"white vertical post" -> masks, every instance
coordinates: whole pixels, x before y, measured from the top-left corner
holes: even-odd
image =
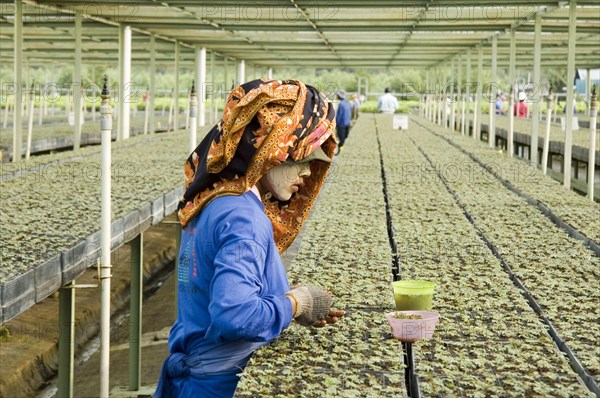
[[[175,84],[174,91],[174,105],[173,112],[174,110],[173,119],[173,132],[177,132],[179,128],[179,80],[180,58],[180,48],[179,41],[175,41],[175,79],[174,86]]]
[[[554,97],[552,91],[552,86],[550,86],[548,95],[547,100],[546,121],[546,125],[543,146],[542,158],[541,161],[542,171],[545,175],[547,172],[547,168],[549,147],[550,133],[551,125],[551,121],[553,101]]]
[[[224,64],[223,68],[224,74],[224,82],[225,88],[224,86],[225,93],[228,93],[229,91],[228,70],[228,66],[229,67],[228,63],[228,59],[225,55],[224,60]]]
[[[216,114],[217,116],[217,108],[216,97],[214,94],[214,90],[216,79],[215,55],[214,49],[211,53],[210,59],[211,77],[210,88],[211,86],[211,116],[210,114],[211,125],[215,124],[217,119]]]
[[[144,116],[144,128],[143,133],[144,135],[148,134],[149,114],[150,91],[150,89],[148,89],[145,103]]]
[[[451,131],[455,131],[455,91],[456,81],[454,72],[455,70],[455,60],[453,59],[451,60],[450,79],[451,84],[450,91],[450,97],[451,101],[450,108],[450,126]]]
[[[65,102],[65,111],[67,120],[69,120],[70,111],[71,101],[71,87],[67,87],[66,89]]]
[[[587,197],[592,201],[594,200],[595,166],[596,138],[597,103],[596,91],[595,87],[591,94],[590,103],[590,130],[588,156],[588,176]],[[588,71],[588,77],[589,75],[589,69]]]
[[[571,167],[572,145],[572,131],[573,111],[574,93],[575,63],[576,35],[576,10],[577,0],[571,0],[569,12],[569,25],[568,48],[567,71],[567,79],[566,83],[567,87],[566,112],[566,125],[563,162],[564,166],[563,184],[568,190],[571,186]]]
[[[245,62],[244,60],[240,60],[238,66],[237,84],[238,86],[244,83],[245,83]]]
[[[189,128],[190,118],[190,110],[191,112],[190,103],[190,99],[188,95],[188,100],[186,104],[185,117],[186,115],[185,124],[185,129],[187,129]]]
[[[101,288],[100,353],[100,398],[109,398],[109,370],[110,348],[110,322],[111,266],[111,203],[111,150],[112,112],[109,101],[109,94],[105,75],[102,95],[101,116],[100,120],[101,128],[101,222],[101,259],[100,268]]]
[[[533,102],[532,125],[532,131],[530,155],[530,160],[534,165],[538,165],[538,141],[540,118],[540,111],[542,98],[540,94],[541,88],[541,30],[542,18],[540,14],[537,14],[535,20],[534,47],[534,60],[533,75],[534,95]]]
[[[155,38],[154,33],[150,35],[150,55],[149,86],[149,90],[147,102],[148,122],[150,135],[154,133],[156,129],[155,118],[155,100],[156,86],[155,82],[156,68]]]
[[[128,139],[130,134],[130,104],[131,82],[131,27],[127,25],[120,25],[120,29],[121,33],[120,52],[121,53],[119,69],[120,73],[120,80],[119,105],[118,109],[119,113],[118,119],[119,133],[118,139]]]
[[[168,121],[167,129],[172,129],[173,117],[174,96],[174,89],[171,89],[169,101]]]
[[[471,52],[470,48],[467,52],[466,75],[465,83],[466,89],[466,94],[465,117],[465,133],[468,137],[471,119],[470,109],[471,95]],[[473,127],[473,131],[475,130]]]
[[[196,96],[196,92],[194,84],[194,81],[192,81],[192,86],[190,94],[189,106],[190,112],[189,142],[189,153],[191,154],[197,146],[196,141],[197,143],[197,120],[196,122],[197,114],[197,105],[198,105]]]
[[[459,56],[457,64],[458,78],[457,92],[456,101],[460,101],[461,105],[460,110],[461,114],[460,115],[460,125],[457,124],[455,131],[462,131],[462,127],[463,123],[464,113],[462,113],[463,105],[462,99],[463,95],[463,87],[462,76],[463,72],[462,67],[462,56]],[[458,114],[459,109],[455,110]]]
[[[591,71],[589,67],[586,70],[586,96],[585,100],[586,104],[586,115],[591,117],[591,74],[590,76]]]
[[[13,128],[13,153],[12,158],[13,162],[20,161],[22,152],[22,96],[23,92],[22,81],[22,65],[21,65],[23,53],[22,44],[23,46],[23,24],[22,20],[23,14],[23,9],[22,0],[15,0],[14,35],[14,77],[17,88],[14,97]]]
[[[509,75],[510,90],[509,99],[509,124],[507,140],[507,150],[509,157],[513,157],[514,149],[514,115],[515,93],[515,71],[516,49],[516,39],[515,30],[513,29],[510,33]]]
[[[429,120],[429,98],[430,78],[429,71],[426,71],[425,82],[426,86],[425,87],[425,97],[424,112],[424,116],[426,120]]]
[[[197,99],[198,103],[198,116],[199,126],[206,126],[205,104],[206,106],[206,48],[204,47],[200,49],[197,49],[196,56],[196,74],[197,90],[199,94]]]
[[[442,118],[443,122],[442,123],[444,128],[447,128],[448,124],[448,103],[447,82],[447,75],[445,72],[446,69],[444,68],[443,80],[442,81],[443,86],[441,90],[442,94],[443,113]]]
[[[272,67],[269,67],[267,71],[267,77],[268,79],[272,79],[273,71]]]
[[[76,11],[75,16],[75,28],[74,32],[75,38],[75,60],[73,76],[73,88],[74,102],[73,106],[74,112],[74,125],[73,150],[76,151],[80,149],[81,133],[81,124],[82,114],[81,110],[82,104],[82,97],[81,93],[82,85],[81,73],[82,45],[81,37],[82,29],[82,15],[81,11]]]
[[[437,122],[438,110],[438,89],[437,78],[438,80],[437,70],[435,70],[433,76],[433,83],[434,87],[432,92],[434,93],[432,97],[432,122],[435,123]]]
[[[531,82],[531,72],[528,72],[527,84],[526,87],[529,87]],[[527,106],[526,111],[526,119],[529,119],[530,111],[530,106]],[[530,103],[529,99],[528,97],[525,103]]]
[[[444,105],[442,91],[442,87],[444,78],[443,73],[443,69],[439,67],[438,72],[438,117],[437,124],[441,126],[443,123],[443,109]]]
[[[473,128],[474,130],[473,139],[480,140],[481,134],[482,114],[481,110],[483,97],[482,99],[483,73],[483,46],[479,44],[478,55],[477,85],[476,92],[476,96],[474,124]]]
[[[40,84],[39,93],[39,105],[38,122],[38,126],[41,126],[43,117],[45,100],[45,93],[46,95],[44,88],[45,85]]]
[[[96,92],[95,75],[95,69],[96,68],[92,67],[92,81],[93,83],[91,88],[92,90],[92,104],[91,108],[92,114],[92,121],[96,121],[96,104],[97,96]]]
[[[497,37],[495,34],[492,38],[492,57],[491,74],[489,113],[488,140],[488,146],[493,149],[495,145],[495,119],[497,91],[496,85],[497,73]]]
[[[28,122],[27,143],[26,154],[25,159],[27,160],[30,158],[32,138],[33,121],[34,111],[34,107],[35,93],[34,84],[32,83],[30,92],[29,93],[30,99],[29,97],[28,118]]]

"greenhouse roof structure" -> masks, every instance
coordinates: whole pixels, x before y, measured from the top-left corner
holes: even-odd
[[[300,0],[256,2],[241,2],[237,0],[210,0],[201,2],[188,0],[154,1],[133,0],[126,3],[114,0],[83,1],[67,0],[34,1],[24,0],[23,5],[23,55],[32,64],[67,61],[74,58],[75,14],[80,13],[82,17],[82,59],[84,63],[117,62],[118,56],[119,24],[130,25],[133,31],[132,62],[139,64],[149,61],[148,41],[152,33],[156,38],[156,60],[158,64],[172,63],[175,42],[180,43],[180,63],[194,64],[194,49],[203,47],[216,53],[218,63],[226,59],[245,60],[246,64],[262,67],[283,67],[287,66],[357,68],[430,68],[442,65],[481,46],[487,63],[491,55],[492,37],[497,37],[499,67],[508,67],[510,48],[510,30],[516,30],[516,67],[530,65],[533,51],[535,21],[538,15],[542,18],[542,67],[557,67],[566,65],[569,34],[569,2],[531,0],[498,2],[442,0],[416,1]],[[600,5],[597,0],[581,0],[577,2],[575,63],[578,68],[594,68],[600,66]],[[2,7],[0,41],[0,55],[6,64],[13,58],[15,3],[3,1]]]

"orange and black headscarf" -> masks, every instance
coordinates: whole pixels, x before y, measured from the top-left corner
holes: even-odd
[[[211,201],[219,196],[240,195],[250,190],[267,171],[290,158],[295,161],[305,158],[320,146],[331,159],[335,150],[335,112],[332,105],[323,94],[316,89],[296,80],[272,80],[262,79],[249,82],[235,88],[228,96],[222,119],[210,131],[186,161],[184,169],[186,190],[178,206],[179,220],[184,228]],[[286,250],[300,231],[326,178],[330,163],[314,160],[310,163],[311,175],[287,203],[281,202],[272,197],[262,198],[266,214],[272,222],[275,241],[280,253]]]

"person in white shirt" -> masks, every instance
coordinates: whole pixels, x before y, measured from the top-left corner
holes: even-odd
[[[396,98],[391,93],[391,88],[386,86],[385,90],[385,94],[381,96],[378,100],[377,106],[379,111],[383,113],[389,114],[393,114],[398,108],[398,102]]]

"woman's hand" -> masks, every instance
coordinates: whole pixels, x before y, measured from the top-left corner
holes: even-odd
[[[340,310],[333,308],[331,308],[328,315],[322,320],[316,322],[311,326],[316,327],[323,327],[327,325],[328,324],[332,324],[336,323],[339,319],[340,318],[344,316],[346,312],[344,310]]]

